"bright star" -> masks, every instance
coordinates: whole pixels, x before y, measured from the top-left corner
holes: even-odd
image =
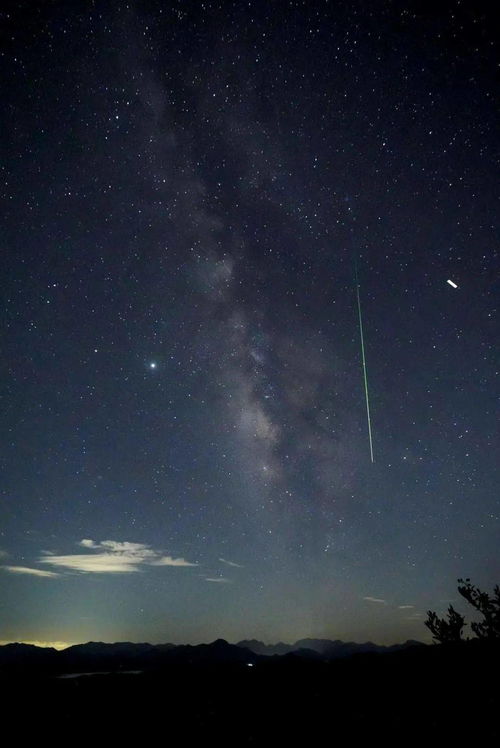
[[[150,362],[149,367],[151,369],[156,369],[157,367],[157,366],[156,362]]]

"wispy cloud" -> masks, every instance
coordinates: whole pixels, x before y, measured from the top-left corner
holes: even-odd
[[[363,596],[363,600],[374,603],[383,604],[387,604],[386,600],[373,597],[369,596],[365,596],[364,598]]]
[[[244,568],[241,564],[221,558],[219,558],[219,561],[229,566],[239,568]]]
[[[175,558],[167,556],[145,544],[108,540],[97,542],[90,539],[83,539],[77,544],[91,552],[66,555],[55,555],[49,552],[43,552],[39,560],[41,563],[65,569],[86,573],[132,573],[140,571],[145,566],[164,566],[187,567],[199,565],[180,558]],[[45,572],[48,576],[51,572]]]
[[[219,577],[213,578],[209,577],[204,579],[206,580],[204,581],[215,583],[231,583],[231,580],[228,579],[223,577]]]
[[[409,604],[402,604],[404,605],[399,605],[398,608],[399,609],[403,610],[408,609],[412,609],[416,606]]]
[[[157,566],[164,566],[187,567],[191,567],[198,566],[198,564],[190,562],[182,558],[173,558],[169,556],[163,556],[149,563],[152,565]]]
[[[38,569],[29,567],[19,566],[2,566],[3,569],[9,572],[16,574],[22,574],[35,576],[40,577],[52,578],[61,576],[57,573]]]

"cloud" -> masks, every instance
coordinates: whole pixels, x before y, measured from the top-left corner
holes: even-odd
[[[12,573],[19,574],[24,574],[48,578],[52,578],[61,576],[57,573],[28,567],[18,566],[4,566],[0,567]]]
[[[237,563],[221,558],[219,558],[219,561],[232,567],[240,568],[244,568],[243,566]]]
[[[218,577],[216,578],[205,578],[205,581],[209,582],[218,583],[231,583],[231,580],[228,579],[223,577]]]
[[[105,554],[85,555],[77,554],[73,555],[41,557],[40,562],[54,566],[83,572],[106,573],[112,573],[135,572],[139,571],[139,565],[143,560],[136,557],[130,557],[123,555],[109,553]]]
[[[149,563],[155,566],[165,566],[188,567],[192,567],[199,565],[196,563],[189,562],[182,558],[173,558],[169,556],[163,556]]]
[[[95,546],[95,542],[89,539],[82,539],[79,543],[79,545],[89,548],[94,548]]]
[[[388,604],[386,600],[373,597],[369,596],[365,596],[364,598],[363,596],[363,600],[374,603],[384,604]]]
[[[167,566],[186,567],[199,565],[180,558],[175,558],[167,556],[145,544],[108,540],[97,542],[90,539],[83,539],[77,544],[91,552],[66,555],[55,555],[49,552],[44,552],[38,561],[42,563],[61,568],[86,573],[132,573],[140,571],[145,566]]]
[[[95,550],[108,550],[114,553],[120,553],[134,555],[138,555],[143,557],[156,555],[155,551],[152,551],[147,545],[143,544],[127,542],[123,542],[108,540],[97,543],[89,539],[84,539],[78,544],[84,547]]]
[[[405,609],[412,609],[416,606],[409,604],[398,605],[398,609],[404,610]]]

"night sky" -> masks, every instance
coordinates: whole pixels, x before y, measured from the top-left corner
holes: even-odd
[[[1,395],[0,641],[70,642],[122,640],[185,643],[253,637],[272,642],[309,636],[384,643],[431,638],[423,623],[429,608],[441,613],[457,599],[457,577],[467,577],[487,591],[500,581],[498,465],[498,245],[498,62],[493,17],[486,3],[468,2],[219,2],[39,2],[4,3],[1,15],[2,119],[1,151],[2,339]],[[355,274],[357,265],[374,455],[370,457]]]

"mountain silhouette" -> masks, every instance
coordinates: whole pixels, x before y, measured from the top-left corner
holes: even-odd
[[[222,639],[218,639],[211,643],[195,645],[176,645],[169,643],[155,645],[147,643],[119,642],[115,643],[91,642],[74,645],[60,651],[21,643],[0,646],[0,670],[4,672],[34,672],[58,674],[100,673],[149,672],[173,666],[251,665],[267,660],[293,657],[293,660],[328,662],[365,654],[379,654],[396,652],[418,646],[419,642],[411,642],[385,647],[368,642],[363,644],[322,639],[301,639],[292,644],[280,643],[269,645],[257,640],[243,640],[233,645]]]
[[[19,668],[33,667],[44,668],[56,662],[59,652],[53,648],[38,647],[34,645],[19,643],[11,643],[6,645],[0,646],[0,667],[21,667]]]
[[[222,639],[199,645],[88,642],[59,651],[23,644],[0,645],[0,687],[5,695],[3,715],[14,725],[33,725],[37,730],[57,704],[57,719],[50,723],[51,732],[58,726],[67,738],[88,724],[94,737],[105,723],[112,743],[119,737],[129,743],[132,729],[138,742],[168,726],[170,735],[181,735],[181,744],[197,745],[210,736],[220,745],[288,745],[319,744],[329,729],[337,738],[372,740],[374,725],[378,725],[399,745],[402,736],[410,734],[432,743],[451,736],[461,745],[464,737],[474,745],[479,734],[491,738],[487,745],[497,744],[500,734],[493,716],[500,705],[497,683],[490,673],[496,673],[500,659],[498,641],[473,640],[451,645],[424,645],[413,642],[384,647],[369,642],[361,644],[319,639],[302,639],[292,644],[267,645],[256,640],[246,640],[236,645]],[[467,703],[465,724],[456,714],[465,690]],[[228,743],[220,740],[225,733]]]
[[[52,648],[45,648],[24,644],[11,644],[0,646],[0,670],[39,670],[57,673],[118,672],[156,669],[168,665],[194,665],[230,663],[241,664],[255,663],[258,658],[256,654],[249,649],[229,643],[221,638],[211,643],[196,645],[182,645],[121,642],[115,643],[93,642],[75,645],[59,651]]]
[[[345,642],[338,640],[316,639],[305,638],[297,641],[293,644],[286,644],[282,642],[273,645],[269,645],[257,640],[241,640],[236,646],[244,647],[261,656],[284,655],[301,651],[319,654],[329,660],[347,657],[357,654],[370,653],[381,653],[394,652],[421,644],[420,642],[409,640],[403,643],[388,646],[378,645],[371,642],[361,643]]]

